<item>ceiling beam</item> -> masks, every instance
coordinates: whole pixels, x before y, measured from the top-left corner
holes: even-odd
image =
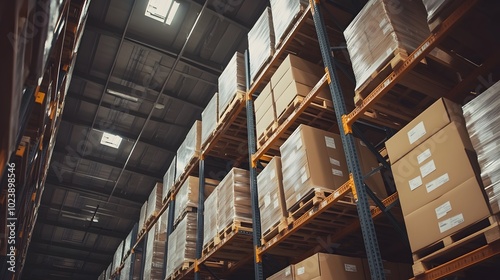
[[[115,231],[117,230],[106,229],[101,227],[95,226],[88,226],[89,222],[79,222],[83,225],[78,225],[65,222],[48,220],[44,217],[38,217],[37,223],[61,228],[84,232],[87,232],[91,234],[101,235],[117,239],[125,239],[128,233],[120,232]]]
[[[43,240],[39,238],[35,238],[31,240],[30,245],[29,245],[31,250],[31,248],[36,248],[38,245],[43,246],[51,246],[61,248],[65,248],[73,250],[80,251],[88,253],[96,254],[105,256],[107,258],[112,259],[114,255],[114,252],[107,251],[96,249],[81,245],[76,245],[71,243],[61,242],[55,241]]]
[[[104,86],[107,80],[87,74],[80,71],[74,71],[73,76],[77,77],[85,81],[93,83],[102,86]],[[132,86],[126,86],[118,84],[113,82],[108,82],[108,88],[118,91],[122,91],[125,93],[136,91],[139,91],[133,88],[138,86],[131,82],[127,82]],[[177,101],[178,101],[196,109],[202,111],[204,107],[198,104],[193,103],[187,100],[174,96],[173,97],[173,93],[168,94],[162,94],[163,97]],[[148,89],[148,93],[149,92],[157,96],[159,92],[152,89]],[[148,101],[152,103],[151,99],[146,101]]]
[[[133,111],[127,108],[127,110],[123,111],[118,108],[116,104],[106,103],[103,101],[100,106],[110,110],[122,112],[130,115],[136,117],[145,119],[147,118],[147,114],[137,111]],[[66,98],[77,100],[81,100],[85,102],[93,105],[98,106],[98,100],[89,97],[84,95],[79,94],[73,94],[71,93],[66,96]],[[158,123],[183,129],[187,131],[190,127],[172,122],[166,121],[163,119],[156,117],[151,117],[150,120]],[[79,76],[74,74],[73,79],[77,78],[85,81],[89,81]]]
[[[176,154],[176,150],[172,147],[169,148],[164,144],[142,138],[139,142],[156,148],[164,151],[170,154]],[[64,115],[61,121],[69,124],[86,127],[90,129],[91,127],[91,120],[83,120],[72,117],[68,117],[67,115]],[[135,142],[137,139],[137,135],[121,129],[115,127],[112,131],[106,131],[120,136],[131,142]],[[97,127],[95,130],[100,131]]]
[[[212,61],[207,60],[199,57],[193,56],[184,56],[179,60],[189,66],[205,72],[212,75],[217,78],[222,72],[223,66]],[[139,37],[131,34],[126,34],[124,40],[124,41],[132,43],[140,46],[146,48],[153,50],[159,53],[170,57],[175,59],[177,56],[177,51],[168,49],[161,47],[156,46],[151,42],[145,42],[145,39]],[[94,19],[89,18],[86,23],[85,30],[94,32],[99,34],[104,35],[118,39],[120,39],[121,35],[119,30],[114,28],[109,25],[103,24]]]
[[[44,255],[62,258],[65,259],[70,259],[78,261],[83,261],[91,263],[100,264],[105,264],[113,258],[111,257],[106,257],[106,260],[101,260],[93,258],[88,258],[88,253],[82,254],[70,254],[67,252],[59,252],[51,250],[43,249],[29,246],[29,253],[34,253],[40,255]]]
[[[42,208],[55,211],[59,211],[77,215],[88,215],[90,218],[93,214],[95,209],[91,209],[85,210],[81,208],[75,207],[71,207],[63,205],[55,204],[56,203],[44,204],[43,201],[40,207]],[[139,212],[133,214],[122,211],[116,211],[99,207],[98,212],[97,210],[96,216],[103,216],[114,217],[127,220],[134,221],[138,221],[139,217]]]
[[[50,186],[65,190],[77,192],[90,195],[101,196],[105,197],[109,196],[110,192],[99,187],[91,186],[80,186],[69,183],[64,182],[60,182],[54,175],[48,174],[46,181],[46,186]],[[119,206],[126,207],[140,208],[144,203],[147,198],[142,196],[136,195],[124,194],[118,192],[114,197],[121,200],[125,201],[130,204],[135,205],[135,207],[133,206],[119,204]],[[104,199],[102,201],[106,203],[107,199]]]
[[[123,166],[118,162],[110,160],[104,159],[94,156],[86,154],[79,154],[78,157],[92,162],[104,165],[115,168],[121,169]],[[127,166],[126,170],[133,173],[143,176],[147,176],[157,181],[162,181],[163,174],[157,172],[153,172],[145,170],[130,166]],[[55,153],[63,156],[69,154],[65,147],[59,146],[61,145],[56,145],[53,151]]]

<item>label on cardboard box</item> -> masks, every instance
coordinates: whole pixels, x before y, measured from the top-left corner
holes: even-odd
[[[423,121],[421,121],[413,128],[407,133],[408,135],[409,143],[412,144],[414,143],[426,134],[426,130]]]
[[[305,273],[305,268],[303,267],[299,267],[297,270],[297,275],[301,275]]]
[[[463,214],[459,214],[450,218],[438,223],[439,228],[441,233],[442,233],[453,228],[454,227],[459,225],[464,222]]]
[[[437,218],[438,219],[439,219],[445,216],[448,212],[452,210],[451,204],[448,200],[447,202],[441,205],[435,209],[436,214]]]
[[[350,264],[344,264],[345,270],[345,271],[352,272],[357,272],[357,268],[356,265]]]
[[[330,163],[333,165],[340,166],[340,161],[337,160],[333,158],[330,158]]]
[[[422,176],[422,178],[424,178],[431,173],[436,170],[436,166],[435,165],[434,160],[432,160],[420,167],[420,171]]]
[[[336,176],[342,177],[343,176],[343,172],[340,170],[339,170],[332,168],[332,174]]]
[[[410,180],[409,179],[409,184],[410,188],[412,191],[421,186],[423,182],[422,183],[422,179],[421,176],[417,176],[417,177]]]
[[[418,165],[419,164],[420,164],[430,157],[432,155],[430,149],[428,149],[426,150],[417,156]]]
[[[449,181],[449,177],[448,173],[446,173],[441,176],[426,184],[426,188],[428,193],[436,189],[444,184]]]
[[[291,275],[291,271],[290,267],[287,267],[285,270],[285,276],[290,276]]]
[[[326,136],[325,135],[325,139],[326,147],[336,149],[335,141],[334,138]]]

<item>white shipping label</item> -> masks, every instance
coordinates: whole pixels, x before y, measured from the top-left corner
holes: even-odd
[[[454,227],[459,225],[464,222],[463,214],[459,214],[443,221],[438,223],[439,229],[440,229],[440,233],[443,233],[453,228]]]
[[[266,206],[270,205],[271,201],[271,198],[270,193],[267,193],[264,197],[264,207],[268,207]]]
[[[345,270],[345,271],[352,272],[357,272],[357,268],[356,265],[350,264],[344,264]]]
[[[332,174],[336,176],[342,177],[343,176],[343,172],[339,170],[332,168]]]
[[[421,176],[417,176],[416,178],[409,180],[409,184],[410,188],[412,191],[421,186],[423,182],[422,183],[422,179]]]
[[[431,157],[431,153],[430,149],[428,149],[426,150],[417,156],[418,165],[419,164],[420,164],[430,157]]]
[[[435,209],[436,214],[437,218],[437,219],[441,219],[443,217],[449,212],[452,210],[451,204],[448,200],[447,202],[441,205]]]
[[[413,128],[407,133],[410,145],[414,143],[426,134],[424,123],[421,121]]]
[[[333,158],[330,158],[330,163],[333,165],[340,166],[340,161],[337,160]]]
[[[325,139],[326,147],[336,149],[335,141],[334,138],[326,136],[325,135]]]
[[[433,160],[432,160],[420,167],[420,171],[422,176],[422,178],[424,178],[431,173],[436,170],[436,168],[435,164]]]
[[[274,200],[273,210],[274,209],[275,209],[279,207],[279,201],[278,200]]]
[[[426,184],[426,188],[428,193],[436,189],[444,184],[449,181],[449,177],[448,173],[446,173],[441,176]]]
[[[300,267],[298,268],[297,269],[297,275],[301,275],[305,273],[305,268],[304,267]]]
[[[285,276],[290,276],[291,274],[291,268],[289,267],[288,266],[285,270]]]

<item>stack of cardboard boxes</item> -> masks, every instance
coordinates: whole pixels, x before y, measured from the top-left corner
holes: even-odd
[[[164,268],[165,270],[165,249],[167,237],[168,209],[160,216],[158,220],[150,230],[147,234],[146,244],[146,248],[144,262],[143,279],[162,279]]]
[[[153,189],[150,194],[147,202],[146,217],[146,221],[150,220],[158,215],[159,212],[162,206],[162,200],[163,184],[161,183],[156,183],[155,187]]]
[[[268,6],[248,33],[248,46],[249,60],[250,74],[252,81],[256,76],[260,70],[274,53],[274,47],[275,41],[272,15],[271,14],[271,10]]]
[[[282,40],[286,37],[288,33],[286,32],[294,21],[298,14],[305,9],[308,5],[308,0],[270,0],[270,4],[271,10],[273,17],[273,25],[275,37],[275,45],[277,49]]]
[[[188,212],[194,212],[198,208],[199,192],[199,178],[194,176],[188,176],[180,188],[176,195],[174,211],[174,223],[177,224],[184,216]],[[205,182],[205,188],[204,197],[208,197],[213,191],[218,183],[218,181],[207,179]]]
[[[479,170],[476,156],[466,129],[461,107],[445,99],[440,99],[386,142],[387,151],[391,161],[394,178],[398,192],[411,246],[412,253],[422,249],[490,215],[490,211],[486,201],[484,191],[478,179]],[[427,230],[422,232],[422,226]]]
[[[187,134],[185,139],[179,147],[177,151],[176,160],[176,167],[175,182],[177,182],[184,173],[190,162],[193,158],[198,157],[201,149],[201,121],[196,120],[192,127]]]
[[[221,74],[218,80],[218,99],[218,109],[219,119],[222,117],[235,97],[242,94],[246,91],[246,79],[245,62],[243,54],[236,52],[230,60]]]
[[[167,170],[163,178],[163,189],[162,198],[164,202],[172,189],[174,185],[176,176],[176,170],[177,158],[175,155]]]
[[[197,214],[191,212],[186,214],[184,218],[179,222],[177,226],[168,238],[168,250],[166,272],[166,276],[169,277],[178,269],[182,267],[185,262],[193,262],[196,256],[196,244],[197,222]]]
[[[124,241],[122,240],[116,250],[114,256],[113,255],[112,268],[111,266],[112,273],[116,272],[119,267],[120,267],[123,257],[123,249]]]
[[[203,111],[201,115],[202,128],[201,135],[201,144],[203,148],[205,146],[208,139],[215,131],[219,118],[218,106],[219,96],[217,92],[216,92],[207,105]]]

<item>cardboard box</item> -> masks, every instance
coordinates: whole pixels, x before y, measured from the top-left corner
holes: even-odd
[[[484,193],[475,176],[473,176],[460,185],[427,204],[415,211],[405,216],[405,222],[412,252],[415,252],[436,242],[489,216],[490,212],[488,206]]]
[[[309,86],[289,80],[288,87],[282,91],[283,93],[277,97],[275,97],[276,115],[278,118],[283,115],[285,111],[296,97],[300,96],[304,97],[310,92],[313,87]],[[330,98],[328,88],[324,87],[316,96],[326,99]],[[275,95],[278,95],[277,90],[275,90]]]
[[[304,71],[310,73],[312,73],[320,77],[325,73],[322,67],[292,54],[289,54],[283,61],[277,69],[273,75],[270,80],[272,85],[276,85],[279,81],[290,68],[296,68]]]
[[[321,188],[335,190],[344,184],[349,178],[349,174],[340,135],[325,131],[305,125],[300,125],[285,142],[280,148],[282,162],[283,182],[283,186],[288,210],[313,188]]]
[[[463,118],[462,108],[457,104],[443,98],[441,98],[408,124],[386,142],[387,151],[392,164],[396,163],[401,158],[410,151],[440,130],[448,124],[453,121],[464,124],[464,116]]]
[[[268,280],[293,280],[295,279],[294,274],[294,264],[290,265],[278,272],[267,278],[265,279]]]
[[[375,156],[361,140],[355,139],[356,145],[359,155],[359,161],[363,175],[367,175],[368,174],[375,169],[379,167],[379,162]],[[386,199],[388,195],[383,179],[381,172],[378,171],[369,177],[365,179],[365,182],[370,188],[377,196],[381,200]]]
[[[453,122],[435,134],[410,152],[396,163],[392,165],[392,170],[395,182],[399,195],[403,214],[407,215],[412,212],[454,188],[479,173],[477,163],[467,132],[462,124]]]
[[[362,260],[359,258],[355,258],[330,254],[318,253],[300,262],[295,265],[295,279],[298,280],[363,280],[365,279]]]
[[[384,270],[385,278],[387,280],[399,280],[406,279],[400,275],[398,263],[386,261],[384,259],[382,262]],[[362,259],[363,263],[363,268],[366,280],[367,279],[372,279],[371,276],[368,261],[368,260],[364,258]]]

